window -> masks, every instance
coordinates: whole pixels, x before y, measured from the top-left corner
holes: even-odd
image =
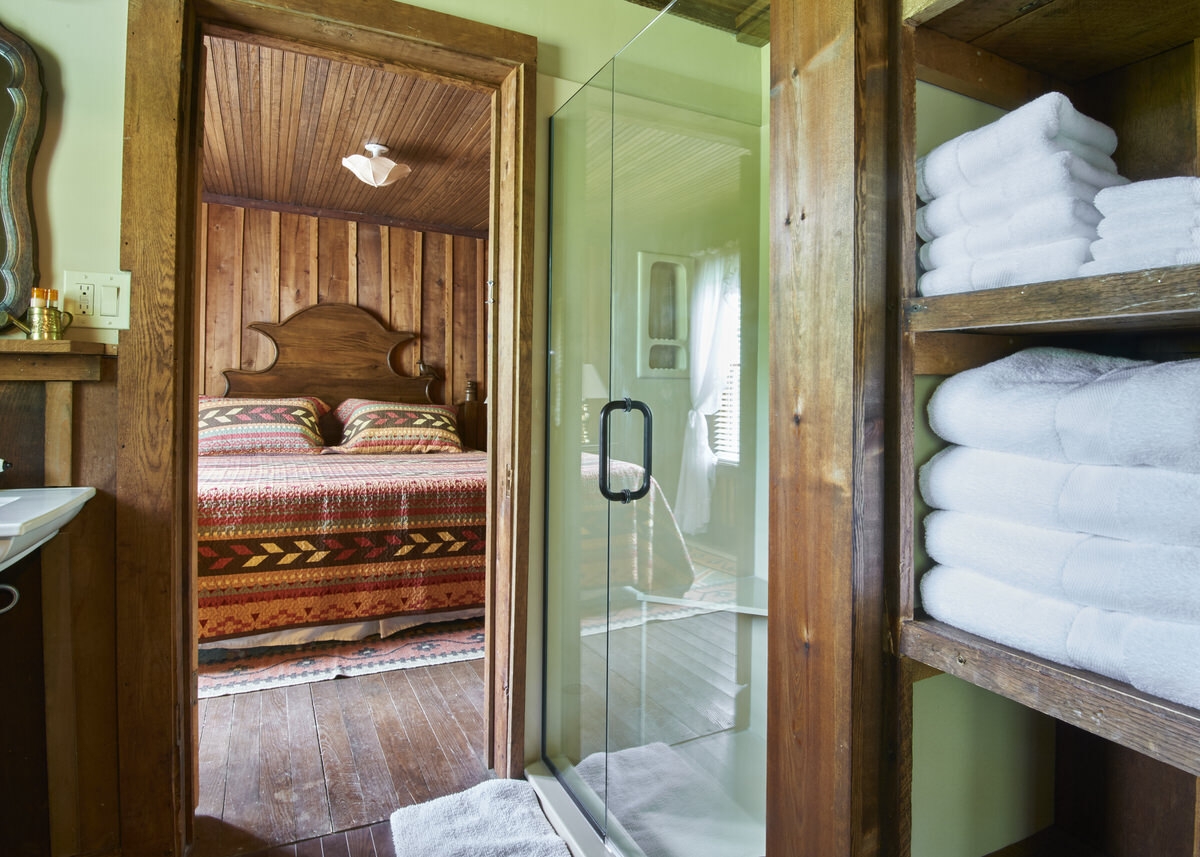
[[[720,335],[724,346],[728,348],[731,359],[717,410],[710,422],[711,439],[710,444],[720,463],[736,465],[740,457],[741,345],[740,332],[741,326],[740,295],[735,293],[723,311]]]

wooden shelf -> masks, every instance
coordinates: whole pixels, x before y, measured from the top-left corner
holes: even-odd
[[[1052,825],[1023,840],[991,853],[984,857],[1106,857],[1103,853],[1085,844],[1081,843],[1073,836]]]
[[[105,343],[79,342],[64,340],[0,340],[0,381],[32,381],[36,382],[79,381],[98,381],[101,376],[101,362],[104,358]]]
[[[906,22],[928,28],[1024,67],[1069,82],[1082,81],[1111,70],[1159,54],[1200,37],[1200,5],[1193,0],[1158,0],[1151,4],[1137,4],[1122,0],[1034,0],[904,0],[901,11]]]
[[[913,333],[959,331],[1038,334],[1049,333],[1118,332],[1127,328],[1140,330],[1200,327],[1200,265],[1154,269],[1089,278],[1080,278],[1004,288],[907,299],[903,306],[906,328]]]
[[[58,354],[105,354],[108,346],[101,342],[81,341],[64,339],[54,340],[6,339],[0,338],[0,354],[37,354],[41,355]]]
[[[1146,694],[1128,685],[1096,674],[1062,665],[987,640],[940,622],[912,619],[901,626],[900,651],[904,656],[952,675],[1079,728],[1200,777],[1200,711]]]
[[[1200,47],[1200,4],[1193,0],[1164,0],[1150,6],[1110,0],[901,0],[902,19],[913,28],[909,70],[917,79],[1009,111],[1052,89],[1066,93],[1080,110],[1112,126],[1121,141],[1115,156],[1121,174],[1133,180],[1195,174],[1198,155],[1196,129],[1200,119]],[[1086,781],[1082,789],[1055,790],[1055,824],[988,857],[1092,856],[1141,852],[1148,833],[1163,834],[1145,853],[1194,853],[1197,827],[1196,778],[1200,776],[1200,711],[1144,693],[1122,682],[1043,659],[933,620],[902,618],[898,646],[914,677],[937,669],[1057,720],[1057,784]],[[913,589],[920,529],[913,449],[932,439],[922,422],[915,375],[952,375],[1034,345],[1058,345],[1146,359],[1187,359],[1200,347],[1200,265],[1162,268],[931,297],[901,297],[899,381],[904,392],[899,414],[901,437],[899,611],[909,617],[921,598]],[[911,187],[917,118],[906,111],[899,131],[910,138],[898,169]],[[1060,740],[1070,732],[1107,749],[1113,756],[1096,763]],[[1158,808],[1181,793],[1177,826],[1160,824]],[[915,270],[904,266],[896,277],[902,294],[911,296]],[[911,207],[896,221],[914,250]],[[1146,796],[1136,808],[1114,797],[1124,790]],[[901,750],[912,757],[911,732]]]

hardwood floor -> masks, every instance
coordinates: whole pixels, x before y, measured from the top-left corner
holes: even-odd
[[[394,857],[389,817],[395,809],[468,788],[493,776],[486,768],[484,663],[482,659],[201,700],[199,704],[200,744],[200,798],[192,857]],[[701,769],[718,770],[731,765],[718,754],[732,750],[714,740],[744,724],[744,666],[737,657],[739,624],[733,614],[715,613],[621,629],[584,638],[581,667],[587,711],[610,714],[590,724],[596,746],[634,747],[656,740],[686,747]]]
[[[746,666],[738,658],[738,619],[734,614],[715,612],[614,630],[605,635],[584,636],[581,649],[582,709],[594,716],[583,724],[589,734],[581,742],[584,746],[617,749],[660,741],[674,745],[744,726],[745,714],[742,708]]]
[[[486,769],[484,663],[481,659],[199,700],[200,792],[193,857],[393,857],[389,817],[395,809],[471,787],[493,775]]]

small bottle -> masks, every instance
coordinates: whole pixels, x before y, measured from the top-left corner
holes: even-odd
[[[47,289],[36,287],[31,290],[31,294],[30,307],[36,307],[43,308],[47,306]]]
[[[59,291],[52,288],[47,290],[47,307],[61,310]]]

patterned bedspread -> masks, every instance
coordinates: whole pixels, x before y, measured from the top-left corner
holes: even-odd
[[[290,628],[482,606],[484,602],[486,453],[468,451],[461,454],[405,455],[200,456],[198,478],[198,622],[201,641]]]

